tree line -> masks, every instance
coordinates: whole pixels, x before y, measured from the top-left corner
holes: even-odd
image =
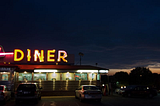
[[[121,71],[122,72],[117,72],[112,76],[110,76],[109,81],[109,82],[113,83],[114,82],[117,87],[119,87],[125,85],[125,86],[130,85],[146,85],[154,87],[158,89],[160,89],[160,74],[154,73],[152,73],[150,69],[145,67],[136,67],[135,69],[131,70],[131,72],[129,73]]]

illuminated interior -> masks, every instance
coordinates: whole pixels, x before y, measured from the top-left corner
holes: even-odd
[[[10,77],[10,73],[8,72],[0,72],[0,81],[8,81]]]
[[[58,72],[58,70],[46,69],[35,69],[33,74],[33,76],[31,72],[24,71],[23,73],[19,73],[18,80],[21,81],[27,81],[25,80],[30,81],[40,81],[38,80],[45,81],[54,81],[52,80],[59,81],[64,81],[68,80],[73,81],[80,81],[78,80],[87,81],[93,81],[100,80],[100,75],[96,73],[90,72],[86,73],[88,72],[83,73],[85,72],[81,73],[83,72],[77,73],[66,72],[62,73]]]
[[[38,80],[45,81],[46,81],[46,73],[34,73],[34,81],[40,81]]]

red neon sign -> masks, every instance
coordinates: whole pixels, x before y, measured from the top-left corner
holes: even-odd
[[[13,55],[15,53],[11,52],[5,52],[2,46],[0,44],[0,56],[3,57],[7,55]]]
[[[15,53],[11,52],[9,53],[0,53],[0,56],[9,55],[13,55]]]
[[[49,62],[59,62],[63,61],[64,62],[68,62],[66,58],[67,58],[67,52],[63,50],[58,50],[57,53],[55,49],[51,50],[47,50],[47,53],[45,54],[44,50],[34,50],[34,51],[33,55],[30,49],[27,49],[27,54],[25,58],[25,53],[20,49],[14,49],[14,52],[5,52],[2,46],[0,44],[0,57],[5,57],[7,55],[11,55],[12,57],[12,54],[15,62],[19,62],[23,60],[28,59],[25,61],[29,62],[33,61],[36,62],[40,62],[42,63],[46,61]]]

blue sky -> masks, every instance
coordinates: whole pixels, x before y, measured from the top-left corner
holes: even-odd
[[[79,64],[79,57],[78,53],[81,52],[85,54],[82,58],[82,64],[87,65],[94,65],[98,62],[98,66],[111,69],[131,69],[135,67],[142,66],[146,67],[159,68],[160,58],[160,30],[159,32],[160,26],[160,1],[156,0],[61,0],[55,1],[45,0],[21,0],[17,1],[9,0],[0,1],[0,31],[1,41],[0,45],[4,47],[6,51],[11,51],[15,48],[23,48],[24,50],[28,48],[35,49],[62,49],[66,50],[70,54],[75,54],[75,64]]]

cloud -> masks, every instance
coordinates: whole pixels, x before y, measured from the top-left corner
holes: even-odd
[[[159,67],[160,59],[159,53],[160,51],[159,47],[160,43],[160,33],[159,29],[160,25],[159,16],[159,1],[154,0],[152,1],[149,0],[145,1],[144,0],[132,1],[124,0],[126,1],[111,1],[102,1],[104,0],[95,1],[91,0],[79,1],[71,0],[73,1],[65,1],[65,0],[45,2],[41,0],[37,1],[29,0],[25,1],[7,2],[3,0],[1,3],[3,5],[0,9],[2,13],[0,20],[1,25],[0,34],[2,40],[0,44],[10,51],[14,48],[24,48],[41,49],[46,48],[64,49],[70,53],[75,55],[76,62],[79,61],[79,57],[78,53],[80,52],[84,53],[82,60],[82,64],[93,65],[98,62],[98,66],[114,69],[130,69],[138,66],[153,67]]]
[[[153,63],[148,65],[147,67],[152,68],[160,68],[160,63],[156,62]]]
[[[129,74],[132,69],[109,69],[108,75],[113,75],[117,72],[124,71],[122,72],[127,72]]]

